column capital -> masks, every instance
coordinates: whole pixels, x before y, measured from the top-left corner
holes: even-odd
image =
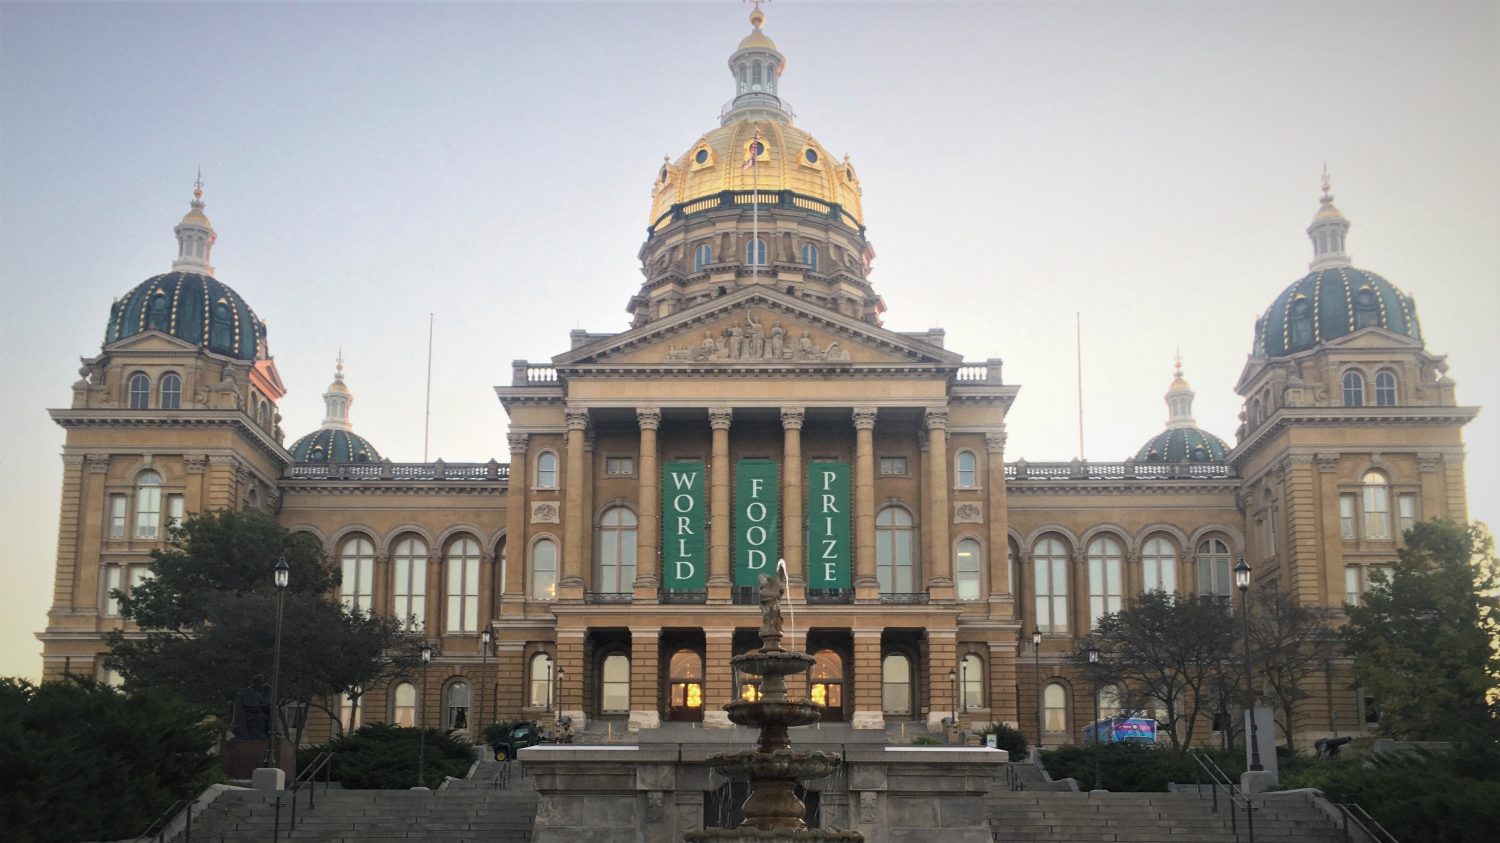
[[[805,416],[805,408],[801,407],[782,407],[780,413],[782,425],[785,430],[799,430],[803,427]]]
[[[1315,455],[1315,459],[1320,473],[1332,473],[1337,471],[1340,460],[1339,454],[1335,453],[1326,453],[1320,452]]]
[[[932,430],[946,430],[948,423],[948,409],[945,405],[941,407],[930,407],[925,409],[924,416],[924,422],[927,429]]]
[[[525,433],[509,433],[507,437],[510,452],[513,454],[524,454],[527,449],[529,439],[529,435]]]
[[[190,474],[200,474],[205,471],[208,460],[207,455],[201,454],[189,454],[184,456],[184,464],[186,472]]]
[[[710,427],[715,430],[727,430],[730,428],[733,414],[732,408],[722,407],[724,408],[710,408],[708,411]]]
[[[1425,472],[1435,471],[1444,463],[1444,455],[1440,452],[1419,452],[1417,455],[1417,462],[1419,470]]]
[[[998,432],[986,433],[985,438],[987,451],[992,454],[1003,456],[1007,440],[1007,434],[1003,429]]]
[[[658,430],[661,422],[661,409],[654,407],[640,407],[636,409],[636,416],[639,428],[642,430]]]
[[[878,412],[878,408],[872,407],[854,407],[852,413],[855,430],[873,430]]]
[[[583,430],[587,427],[589,419],[589,411],[585,409],[570,409],[565,411],[565,418],[566,426],[569,431],[579,430]]]
[[[86,465],[90,473],[99,474],[104,474],[108,472],[110,464],[110,459],[108,455],[104,454],[88,454],[82,458]]]

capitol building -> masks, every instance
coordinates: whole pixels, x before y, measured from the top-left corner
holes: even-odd
[[[867,239],[859,167],[796,124],[779,91],[788,60],[764,31],[760,11],[727,62],[734,97],[713,125],[653,173],[639,287],[621,289],[630,327],[614,334],[574,330],[550,349],[514,349],[511,379],[493,388],[509,427],[509,453],[484,463],[394,463],[350,421],[359,383],[337,364],[317,431],[282,431],[277,405],[285,393],[263,319],[211,263],[216,237],[200,185],[175,231],[179,248],[169,270],[93,305],[104,323],[101,349],[85,361],[68,406],[50,412],[66,433],[55,586],[42,640],[45,678],[92,670],[106,680],[104,635],[122,624],[111,593],[139,582],[174,519],[223,507],[266,510],[291,531],[313,535],[340,571],[346,604],[399,619],[430,639],[437,654],[426,676],[401,677],[363,697],[359,719],[463,728],[497,719],[571,717],[575,729],[635,731],[678,720],[727,727],[723,703],[757,691],[731,674],[730,657],[759,646],[758,578],[786,571],[792,615],[787,646],[816,656],[805,693],[825,706],[825,720],[867,729],[1009,722],[1053,745],[1073,740],[1092,718],[1091,684],[1071,656],[1099,618],[1147,590],[1229,597],[1239,556],[1253,564],[1256,582],[1339,616],[1395,558],[1403,530],[1419,520],[1466,518],[1463,429],[1478,409],[1458,404],[1443,354],[1429,350],[1414,300],[1381,275],[1350,265],[1349,224],[1327,186],[1303,208],[1286,208],[1286,238],[1310,210],[1311,265],[1285,267],[1290,284],[1266,287],[1264,314],[1239,328],[1249,360],[1233,388],[1244,400],[1238,430],[1206,431],[1195,423],[1190,371],[1162,367],[1164,427],[1141,431],[1139,451],[1125,462],[1028,462],[1024,442],[1007,439],[1006,416],[1022,395],[998,359],[974,359],[946,346],[943,330],[898,330],[901,302],[887,302],[870,279],[876,253]],[[1285,728],[1307,737],[1371,725],[1378,711],[1336,659]],[[1102,707],[1117,710],[1131,689],[1105,688]],[[338,727],[312,717],[310,738]]]

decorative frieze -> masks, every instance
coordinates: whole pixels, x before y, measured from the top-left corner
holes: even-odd
[[[824,337],[814,338],[810,331],[804,329],[797,338],[778,322],[767,328],[755,310],[747,311],[743,325],[736,319],[705,330],[702,339],[696,344],[680,347],[670,343],[663,361],[669,363],[700,363],[705,362],[735,364],[849,362],[852,356],[837,340]]]

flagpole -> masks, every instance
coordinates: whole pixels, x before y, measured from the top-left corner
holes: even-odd
[[[758,283],[759,250],[758,219],[759,198],[758,193],[758,156],[760,147],[757,133],[751,144],[753,185],[752,214],[753,225],[752,256],[752,284]]]

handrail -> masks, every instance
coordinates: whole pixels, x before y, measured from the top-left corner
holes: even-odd
[[[1187,754],[1196,762],[1195,773],[1195,783],[1200,799],[1202,798],[1202,782],[1199,776],[1200,772],[1207,776],[1211,785],[1213,801],[1213,812],[1218,813],[1218,789],[1223,786],[1226,790],[1232,831],[1238,841],[1239,835],[1236,808],[1245,810],[1249,843],[1254,843],[1255,838],[1254,825],[1254,806],[1212,758],[1195,751],[1191,751]]]
[[[505,789],[509,786],[512,777],[511,770],[511,761],[507,759],[501,764],[501,768],[496,774],[491,781],[491,785],[497,789]]]
[[[152,822],[149,827],[134,839],[141,840],[150,840],[154,835],[158,843],[165,843],[165,837],[166,827],[179,811],[191,807],[192,801],[180,799],[175,802]],[[188,811],[186,833],[184,839],[184,843],[191,840],[191,810]]]
[[[1020,777],[1011,764],[1007,763],[1004,767],[1007,783],[1008,790],[1014,792],[1025,791],[1025,783]]]
[[[1351,821],[1371,840],[1381,843],[1401,843],[1398,839],[1369,814],[1363,807],[1356,803],[1335,803],[1343,815],[1343,833],[1346,841],[1354,841],[1349,829]]]
[[[331,784],[331,776],[334,754],[330,751],[324,751],[318,755],[308,767],[300,772],[289,789],[292,796],[288,832],[295,830],[297,823],[297,804],[300,791],[307,784],[308,800],[307,810],[312,810],[315,806],[316,776],[320,771],[324,773],[325,795]]]

